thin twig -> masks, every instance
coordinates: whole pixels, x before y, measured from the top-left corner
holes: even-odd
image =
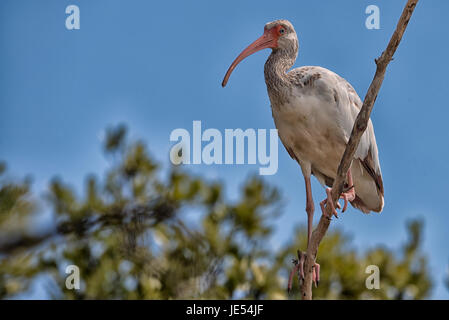
[[[419,0],[408,0],[395,30],[386,49],[379,58],[375,60],[377,67],[375,75],[370,86],[364,100],[363,105],[355,121],[352,132],[344,153],[337,172],[337,176],[332,187],[332,200],[336,206],[339,197],[343,190],[346,176],[361,138],[368,125],[369,118],[385,75],[386,69],[400,43],[409,21]],[[302,300],[312,300],[312,283],[313,267],[316,257],[319,245],[330,225],[330,220],[323,215],[320,220],[318,225],[312,234],[310,243],[307,249],[307,253],[304,270],[305,270],[305,278],[301,286]],[[326,206],[326,214],[331,217],[331,210],[329,206]]]

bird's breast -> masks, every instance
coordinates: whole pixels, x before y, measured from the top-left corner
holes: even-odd
[[[338,123],[338,112],[336,107],[333,103],[312,95],[300,95],[291,97],[289,102],[282,104],[272,104],[273,118],[281,140],[287,148],[293,151],[296,157],[300,163],[308,163],[313,167],[330,177],[335,177],[339,162],[344,151],[345,145],[345,141]]]

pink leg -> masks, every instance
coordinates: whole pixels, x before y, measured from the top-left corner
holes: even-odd
[[[355,193],[351,171],[349,170],[347,175],[348,185],[348,190],[342,193],[340,197],[340,198],[344,199],[344,205],[342,211],[343,212],[345,212],[347,208],[348,202],[353,201],[355,198]],[[325,214],[325,205],[326,205],[330,206],[332,214],[337,218],[338,218],[338,214],[336,209],[333,203],[331,193],[332,188],[326,188],[326,190],[327,198],[320,202],[320,206],[323,214]],[[337,207],[341,209],[341,207],[337,202]]]
[[[305,175],[304,180],[305,178],[306,194],[306,210],[308,218],[308,241],[307,243],[309,244],[312,232],[313,225],[314,205],[312,194],[310,176],[306,177]]]
[[[313,227],[313,223],[314,205],[312,194],[311,183],[310,176],[306,177],[305,175],[306,195],[306,210],[308,217],[308,239],[307,246],[309,246],[310,241]],[[315,284],[316,287],[319,281],[319,276],[320,266],[316,262],[313,271],[313,280]],[[304,276],[304,267],[303,263],[301,264],[300,265],[300,274],[302,274],[301,278],[305,277]]]
[[[304,176],[305,181],[306,193],[306,210],[308,218],[308,222],[307,226],[308,230],[307,235],[307,246],[309,245],[311,238],[313,226],[314,203],[313,200],[312,193],[310,176]],[[290,292],[292,286],[293,276],[296,272],[298,274],[300,281],[304,279],[304,270],[305,254],[298,253],[298,260],[294,260],[295,267],[293,269],[290,274],[288,284],[288,292]],[[319,264],[315,264],[313,270],[313,281],[317,287],[319,281],[319,274],[320,268]]]
[[[312,280],[315,285],[315,287],[318,287],[320,278],[320,265],[316,263],[315,264],[312,271],[313,273]]]
[[[290,292],[292,287],[293,279],[294,274],[298,272],[299,268],[299,262],[298,264],[296,260],[294,261],[295,265],[291,272],[290,273],[288,283],[288,292]]]
[[[341,198],[343,198],[345,202],[342,212],[346,212],[345,211],[347,208],[348,202],[353,201],[355,198],[355,191],[353,183],[353,179],[352,177],[351,170],[349,170],[347,175],[348,183],[348,187],[346,191],[342,193]]]
[[[305,253],[302,253],[298,251],[298,260],[292,260],[295,265],[293,269],[290,273],[288,283],[288,294],[291,290],[293,281],[293,274],[297,274],[300,282],[303,281],[305,276],[304,271],[305,257]],[[316,288],[319,284],[320,278],[320,265],[316,263],[315,263],[312,270],[312,280]]]

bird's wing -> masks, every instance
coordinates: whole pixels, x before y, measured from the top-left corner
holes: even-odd
[[[384,194],[383,184],[376,140],[373,125],[371,119],[369,119],[368,126],[364,134],[363,135],[355,154],[355,158],[359,159],[364,167],[375,181],[378,188],[382,195]],[[349,104],[346,106],[351,108],[351,121],[350,125],[346,124],[345,131],[350,133],[352,132],[353,124],[363,104],[360,98],[350,83],[340,76],[336,75],[342,84],[348,96]]]

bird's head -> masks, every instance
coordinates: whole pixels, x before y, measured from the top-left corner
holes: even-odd
[[[274,51],[281,50],[291,52],[295,55],[297,54],[298,46],[298,41],[296,33],[292,24],[286,20],[275,20],[277,21],[270,22],[265,25],[263,35],[256,40],[240,53],[240,55],[233,61],[226,74],[222,83],[223,88],[227,83],[232,72],[240,62],[250,55],[263,49],[270,48]]]

